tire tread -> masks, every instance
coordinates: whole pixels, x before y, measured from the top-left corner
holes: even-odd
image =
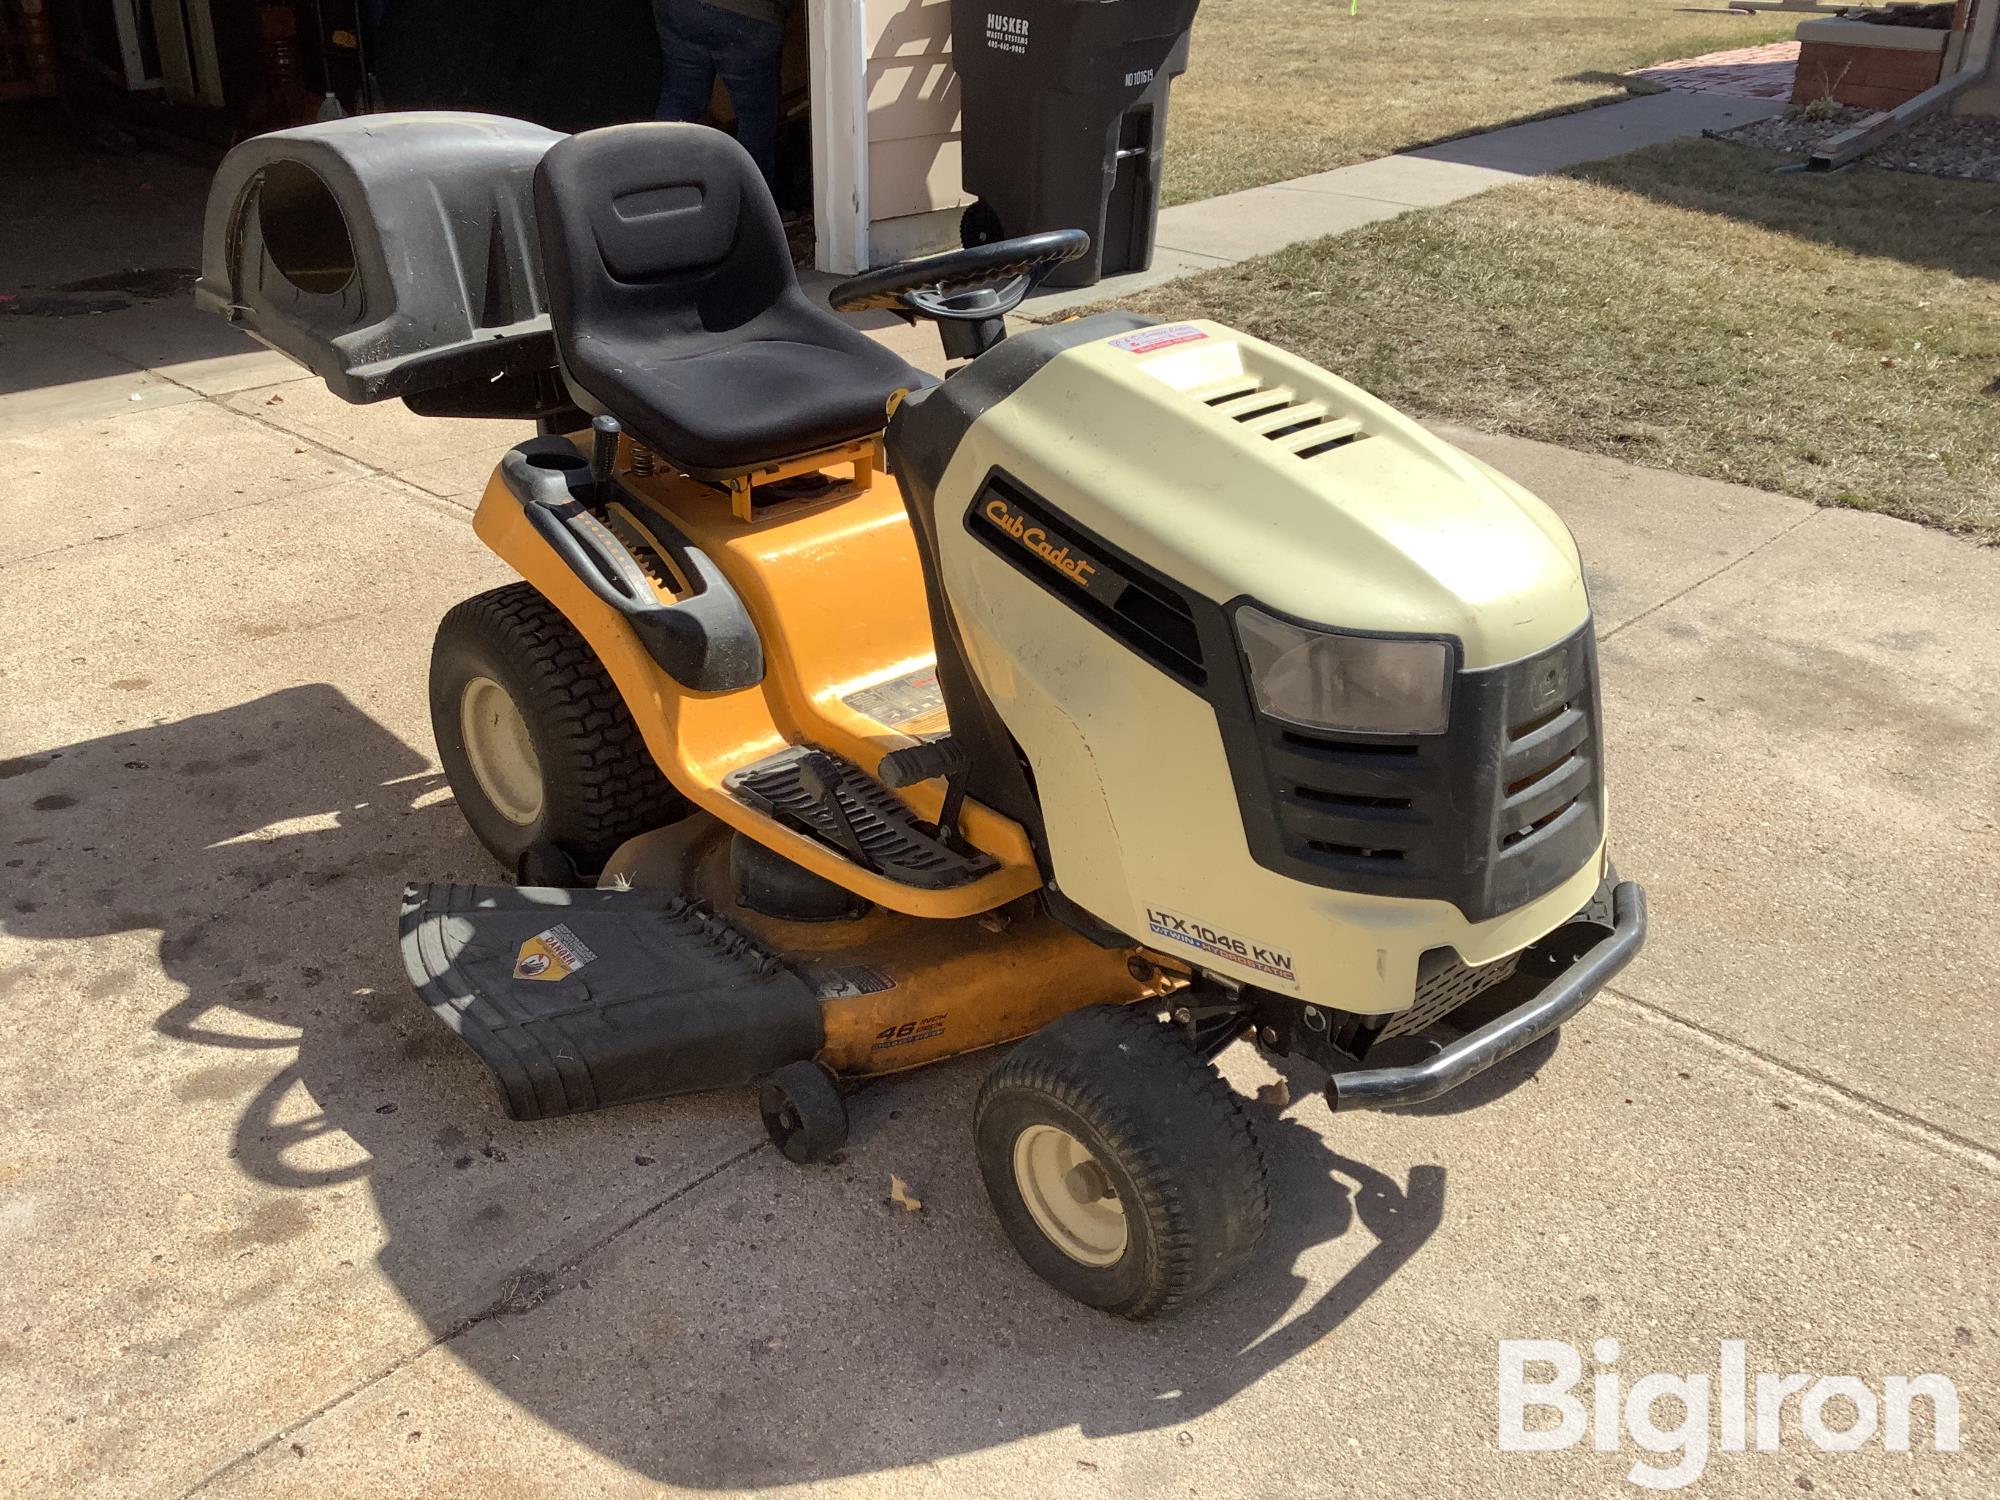
[[[1134,1320],[1170,1313],[1226,1280],[1252,1255],[1268,1227],[1270,1206],[1267,1166],[1249,1113],[1213,1066],[1172,1029],[1141,1010],[1100,1005],[1070,1014],[1019,1046],[987,1079],[974,1109],[977,1123],[1000,1098],[1024,1092],[1052,1099],[1096,1127],[1133,1177],[1151,1226],[1158,1257],[1135,1300],[1110,1309]],[[1160,1128],[1158,1103],[1168,1097],[1184,1105],[1192,1118],[1179,1121],[1173,1135]],[[1199,1170],[1189,1170],[1189,1156],[1208,1157]],[[1123,1066],[1104,1065],[1122,1055]]]
[[[530,701],[521,706],[555,742],[561,764],[546,789],[551,802],[543,819],[555,842],[577,863],[580,873],[591,877],[622,841],[682,816],[688,805],[657,767],[617,687],[580,633],[533,585],[519,581],[467,599],[447,613],[437,632],[440,644],[453,637],[475,640],[498,652],[522,672]]]

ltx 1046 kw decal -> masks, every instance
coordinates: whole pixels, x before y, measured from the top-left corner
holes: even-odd
[[[1254,970],[1270,981],[1288,987],[1296,988],[1298,983],[1291,954],[1259,944],[1182,913],[1150,905],[1144,910],[1149,930],[1154,935],[1211,957]]]

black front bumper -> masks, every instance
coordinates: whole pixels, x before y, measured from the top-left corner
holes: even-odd
[[[1424,1103],[1445,1094],[1556,1029],[1574,1015],[1634,957],[1644,942],[1647,920],[1645,893],[1637,883],[1625,880],[1612,890],[1612,928],[1528,1000],[1451,1042],[1420,1064],[1336,1073],[1328,1083],[1328,1099],[1334,1110],[1383,1109]]]

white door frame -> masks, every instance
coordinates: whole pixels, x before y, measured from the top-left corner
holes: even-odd
[[[807,0],[817,269],[850,276],[868,268],[869,236],[866,38],[866,0]]]
[[[115,26],[120,46],[125,86],[129,91],[142,91],[162,88],[162,79],[147,73],[143,58],[138,11],[141,0],[113,0],[112,9]]]
[[[169,99],[218,108],[224,104],[210,0],[149,0],[165,88]]]

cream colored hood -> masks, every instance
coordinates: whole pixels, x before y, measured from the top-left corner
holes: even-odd
[[[1577,551],[1564,525],[1534,497],[1358,388],[1264,342],[1209,321],[1155,327],[1086,344],[1058,355],[981,421],[984,455],[1043,493],[1061,493],[1071,516],[1179,582],[1225,604],[1243,594],[1296,617],[1344,629],[1457,636],[1470,669],[1518,659],[1574,632],[1588,612]]]

